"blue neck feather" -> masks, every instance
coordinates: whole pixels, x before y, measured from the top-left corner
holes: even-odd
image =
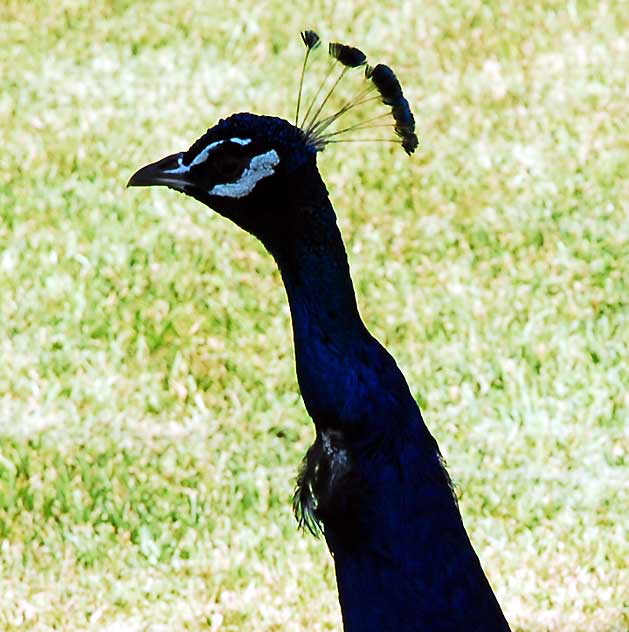
[[[427,429],[404,378],[392,357],[369,333],[359,315],[344,245],[327,195],[321,195],[315,208],[310,204],[307,225],[298,224],[291,238],[268,246],[279,265],[288,296],[292,319],[298,380],[306,407],[314,422],[318,437],[306,456],[298,482],[295,505],[303,523],[318,522],[334,557],[345,632],[426,631],[505,632],[509,629],[466,534],[436,442]]]

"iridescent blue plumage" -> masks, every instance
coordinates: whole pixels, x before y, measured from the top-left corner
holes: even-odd
[[[292,320],[297,376],[304,403],[315,425],[315,441],[303,462],[293,503],[300,523],[314,531],[321,529],[334,559],[345,632],[508,632],[508,626],[464,529],[455,497],[436,442],[428,430],[404,378],[391,355],[368,331],[359,314],[344,245],[329,196],[316,165],[317,147],[308,134],[283,119],[240,113],[218,122],[185,152],[174,154],[139,170],[130,180],[130,186],[165,185],[191,195],[258,238],[276,259],[286,289]],[[375,70],[376,85],[392,109],[399,132],[410,143],[414,121],[394,74],[386,66]],[[343,49],[344,61],[360,62],[357,53]],[[316,42],[312,35],[305,35],[305,45]]]

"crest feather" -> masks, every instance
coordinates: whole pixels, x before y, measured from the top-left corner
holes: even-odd
[[[404,96],[399,81],[391,68],[383,64],[379,64],[374,67],[367,66],[365,73],[366,77],[371,80],[377,89],[384,104],[390,106],[395,123],[395,132],[402,140],[402,146],[409,155],[413,153],[419,144],[415,131],[415,121],[408,102]]]
[[[319,35],[315,31],[311,30],[305,30],[301,32],[301,38],[305,45],[309,50],[313,50],[319,46],[321,42]]]
[[[415,121],[408,102],[404,95],[399,81],[392,69],[384,64],[368,65],[366,55],[358,48],[337,42],[329,43],[329,55],[334,59],[310,103],[302,120],[299,115],[302,95],[303,76],[309,52],[320,45],[320,39],[317,33],[307,29],[300,34],[306,48],[306,55],[300,81],[297,107],[296,124],[301,127],[310,144],[319,152],[329,143],[370,141],[395,142],[401,145],[408,155],[412,154],[418,146],[418,141],[415,131]],[[320,117],[321,113],[348,70],[359,67],[365,65],[365,74],[368,84],[331,115]],[[337,120],[351,110],[375,100],[380,101],[391,108],[390,113],[365,119],[342,129],[329,129]],[[352,131],[357,132],[380,127],[387,127],[395,132],[394,138],[365,138],[337,139],[339,135]],[[329,85],[328,79],[336,66],[336,61],[342,65],[341,72],[320,102],[319,96],[324,87]],[[393,116],[393,123],[377,123],[380,118]]]
[[[357,48],[342,44],[343,43],[334,42],[329,44],[329,54],[343,65],[351,68],[358,67],[366,63],[367,57],[362,51]]]

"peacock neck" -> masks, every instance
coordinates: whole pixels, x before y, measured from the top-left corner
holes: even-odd
[[[297,375],[304,402],[315,423],[322,418],[346,416],[349,423],[356,414],[356,405],[359,396],[352,378],[360,368],[366,349],[375,342],[366,329],[359,314],[345,249],[331,204],[326,195],[315,207],[309,206],[307,225],[303,225],[274,254],[284,282],[290,307],[295,348]]]
[[[335,224],[326,228],[325,242],[313,243],[295,243],[293,254],[288,265],[278,262],[287,293],[296,334],[318,335],[324,339],[329,339],[340,347],[346,344],[354,344],[365,332],[364,325],[359,314],[347,257],[339,229]]]

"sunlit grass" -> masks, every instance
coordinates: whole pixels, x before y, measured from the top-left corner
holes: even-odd
[[[410,161],[398,147],[342,144],[321,154],[320,164],[345,234],[363,318],[397,358],[450,465],[468,530],[514,630],[603,632],[627,630],[628,543],[627,420],[629,409],[629,207],[627,122],[628,20],[622,2],[522,3],[329,3],[315,11],[310,4],[170,2],[4,3],[0,9],[0,126],[3,143],[0,164],[0,625],[5,630],[324,630],[341,628],[332,567],[323,543],[298,532],[289,508],[295,472],[314,432],[296,392],[288,311],[278,273],[259,244],[193,201],[166,190],[124,190],[134,168],[188,145],[220,117],[241,109],[292,117],[302,53],[297,31],[307,27],[363,47],[373,61],[387,61],[397,69],[416,113],[422,145]]]

